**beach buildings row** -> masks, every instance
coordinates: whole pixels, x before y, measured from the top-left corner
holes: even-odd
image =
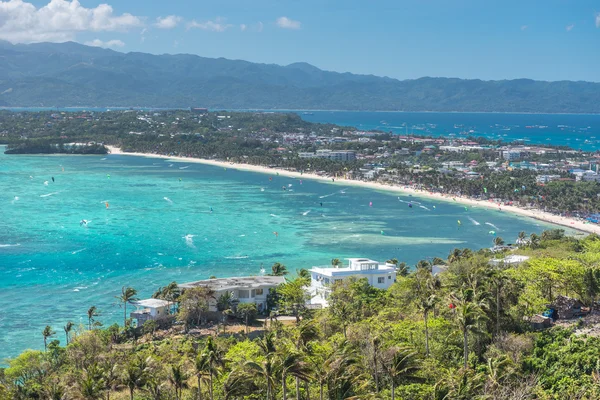
[[[359,278],[366,278],[371,286],[381,289],[388,289],[396,280],[396,268],[394,264],[381,263],[365,258],[349,258],[347,266],[326,266],[314,267],[310,269],[311,281],[308,291],[310,295],[310,305],[316,308],[327,307],[333,285],[351,277]],[[266,311],[269,292],[287,281],[283,276],[249,276],[201,280],[177,285],[182,290],[198,287],[204,287],[212,290],[213,294],[208,303],[208,312],[218,312],[217,301],[221,296],[229,294],[233,302],[240,303],[255,303],[259,313]],[[149,320],[156,320],[168,315],[174,303],[159,299],[144,299],[134,303],[136,310],[129,315],[137,321],[139,327]]]

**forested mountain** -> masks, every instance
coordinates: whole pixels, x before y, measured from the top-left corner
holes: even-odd
[[[168,55],[154,55],[134,52],[124,53],[69,42],[60,44],[48,43],[21,45],[0,42],[0,106],[120,106],[181,107],[194,106],[219,108],[385,110],[424,111],[463,111],[600,113],[600,83],[562,81],[558,82],[546,82],[523,79],[498,81],[489,81],[426,77],[414,80],[399,80],[383,77],[324,71],[305,63],[296,63],[285,66],[254,63],[236,60],[206,58],[188,54]]]

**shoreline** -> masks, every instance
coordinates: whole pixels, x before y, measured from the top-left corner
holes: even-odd
[[[336,178],[334,182],[330,178],[311,173],[303,173],[248,164],[235,163],[214,160],[147,153],[138,153],[124,152],[119,148],[112,146],[106,146],[109,150],[109,154],[117,155],[136,156],[167,159],[177,161],[195,163],[265,174],[275,174],[292,178],[309,179],[337,185],[341,184],[410,195],[433,200],[451,202],[477,207],[503,211],[555,225],[561,226],[583,232],[600,234],[600,225],[585,222],[576,218],[564,217],[538,210],[505,205],[499,206],[493,202],[440,194],[429,192],[407,187],[375,182],[370,182],[341,178]]]

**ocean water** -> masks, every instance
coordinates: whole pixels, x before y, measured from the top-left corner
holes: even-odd
[[[375,112],[315,111],[313,112],[297,112],[306,120],[312,122],[333,123],[345,126],[352,126],[362,130],[379,130],[400,134],[413,133],[417,135],[466,137],[470,135],[508,142],[521,139],[525,144],[548,144],[565,146],[588,151],[600,151],[600,115],[596,114],[516,114],[494,113],[439,113],[417,112]]]
[[[49,324],[58,332],[56,338],[64,342],[62,327],[66,322],[86,323],[86,309],[95,304],[102,313],[100,319],[105,325],[122,320],[122,312],[115,300],[123,284],[137,288],[141,297],[150,296],[155,289],[172,281],[182,282],[217,277],[259,274],[262,265],[268,270],[273,262],[282,262],[291,270],[329,264],[332,258],[367,257],[382,261],[392,257],[414,264],[420,259],[437,256],[444,257],[455,247],[481,248],[490,246],[493,238],[488,232],[493,229],[510,243],[520,231],[539,232],[551,226],[540,222],[513,216],[504,212],[465,207],[454,203],[438,202],[335,183],[331,184],[154,158],[116,155],[100,156],[41,156],[3,155],[0,147],[0,354],[0,359],[15,355],[27,348],[43,348],[42,329]]]

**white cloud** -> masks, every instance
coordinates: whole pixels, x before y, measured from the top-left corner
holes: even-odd
[[[597,13],[595,19],[595,21],[596,27],[600,28],[600,13]]]
[[[522,25],[520,29],[523,31],[527,30],[528,28],[528,26],[526,25]]]
[[[566,28],[565,28],[567,32],[569,32],[576,26],[573,24],[566,26]]]
[[[112,47],[113,48],[117,48],[124,47],[125,43],[123,41],[119,40],[110,40],[105,42],[99,39],[96,39],[92,41],[85,42],[86,45],[90,46],[108,48]]]
[[[282,16],[276,20],[276,23],[278,27],[286,29],[296,29],[296,30],[301,28],[301,22],[290,19],[288,17]]]
[[[20,0],[0,1],[0,38],[14,43],[26,43],[46,41],[55,42],[74,40],[78,32],[99,32],[104,31],[117,32],[124,32],[133,27],[143,26],[142,18],[126,13],[119,15],[115,15],[111,6],[107,4],[101,4],[94,8],[83,7],[78,0],[51,0],[45,6],[38,8],[31,3]]]
[[[247,25],[245,24],[241,24],[240,26],[240,30],[242,31],[246,31],[247,29]]]
[[[158,17],[154,26],[160,29],[172,29],[176,27],[182,20],[183,18],[179,16],[174,15],[170,15],[163,18],[164,17]]]
[[[208,31],[219,32],[223,32],[232,27],[234,25],[227,24],[223,18],[218,17],[213,21],[198,22],[195,20],[193,20],[187,24],[187,30],[194,29],[199,29]]]

